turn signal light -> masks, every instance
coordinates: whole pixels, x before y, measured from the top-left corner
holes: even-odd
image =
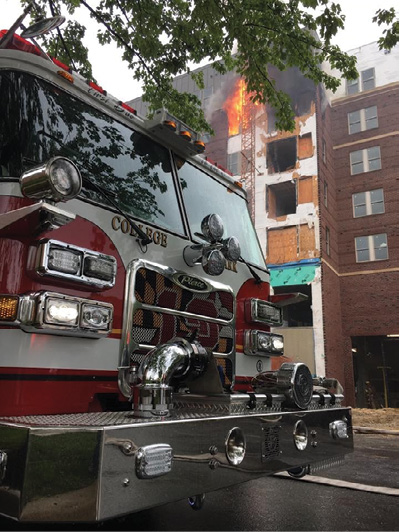
[[[14,296],[2,295],[0,298],[0,321],[16,321],[18,312],[19,296]]]

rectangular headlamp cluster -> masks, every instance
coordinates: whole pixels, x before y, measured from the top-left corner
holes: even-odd
[[[257,330],[246,330],[244,333],[244,352],[246,355],[257,356],[282,356],[284,352],[284,346],[283,337],[284,336]]]
[[[275,326],[282,326],[282,308],[267,301],[262,300],[253,298],[246,301],[246,318],[248,322],[264,323]]]
[[[54,240],[40,241],[37,247],[31,249],[28,266],[29,269],[34,271],[40,275],[55,277],[86,284],[98,288],[109,288],[115,285],[115,281],[117,264],[116,259],[112,256],[103,254]]]
[[[112,304],[50,292],[43,292],[20,297],[20,309],[18,321],[22,329],[28,332],[45,332],[53,334],[94,337],[95,338],[106,336],[111,332],[113,315],[113,308]]]

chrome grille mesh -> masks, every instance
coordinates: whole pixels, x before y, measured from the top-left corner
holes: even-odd
[[[171,273],[153,265],[143,263],[135,270],[131,291],[134,303],[131,318],[130,336],[136,346],[131,355],[131,361],[140,364],[148,351],[156,346],[167,342],[176,337],[190,338],[195,332],[196,339],[206,348],[211,350],[216,358],[223,385],[229,387],[233,381],[233,364],[230,358],[233,354],[235,337],[234,322],[235,298],[230,290],[223,287],[210,287],[210,291],[200,292],[193,291],[175,282]]]

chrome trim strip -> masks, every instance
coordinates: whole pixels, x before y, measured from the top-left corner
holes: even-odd
[[[184,317],[191,318],[195,318],[201,321],[205,321],[227,326],[231,325],[234,320],[233,316],[229,321],[218,318],[209,317],[205,315],[195,314],[183,311],[173,310],[175,309],[170,309],[162,307],[158,307],[142,303],[140,303],[140,309],[147,310]]]

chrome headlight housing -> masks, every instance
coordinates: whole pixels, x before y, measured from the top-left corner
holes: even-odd
[[[74,163],[68,159],[63,157],[54,157],[45,163],[35,167],[23,173],[20,178],[20,184],[23,195],[30,198],[40,199],[47,198],[57,202],[62,201],[66,201],[75,197],[80,193],[82,185],[82,180],[80,172]]]
[[[71,281],[77,282],[98,288],[109,288],[114,286],[116,277],[117,263],[116,259],[112,256],[104,254],[55,240],[41,240],[37,246],[31,248],[28,263],[28,270],[41,276],[48,276]]]
[[[28,332],[40,332],[52,334],[79,336],[97,338],[106,336],[112,331],[113,308],[112,304],[50,292],[39,293],[21,296],[20,303],[19,323],[22,329]]]
[[[246,355],[265,356],[282,356],[284,351],[284,345],[283,336],[277,334],[256,330],[246,330],[244,333],[244,352]]]

